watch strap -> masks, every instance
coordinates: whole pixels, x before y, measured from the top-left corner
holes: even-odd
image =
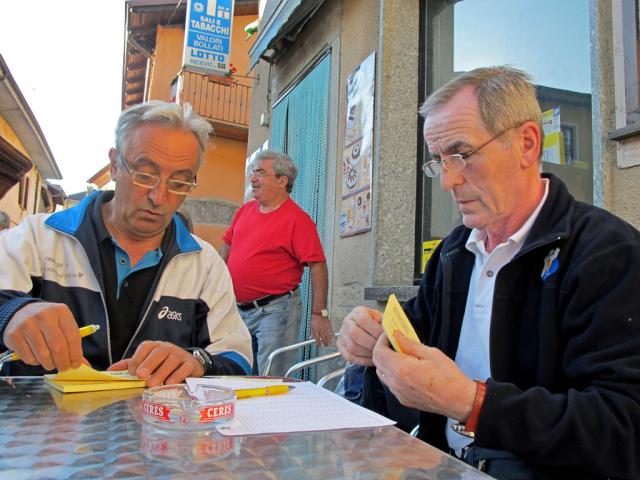
[[[467,420],[464,424],[458,423],[452,425],[453,430],[457,433],[473,438],[475,438],[476,431],[478,426],[480,412],[483,406],[486,395],[487,383],[479,380],[474,380],[476,387],[475,396],[471,411]]]

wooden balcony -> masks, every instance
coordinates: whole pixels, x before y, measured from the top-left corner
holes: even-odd
[[[214,128],[214,134],[217,136],[246,141],[248,137],[249,117],[252,86],[246,85],[248,79],[241,77],[222,77],[203,74],[187,71],[181,71],[172,84],[172,95],[177,103],[190,103],[196,112],[211,122]]]

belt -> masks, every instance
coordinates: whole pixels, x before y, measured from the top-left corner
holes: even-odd
[[[241,310],[247,310],[255,308],[259,308],[268,304],[272,301],[279,298],[289,295],[296,291],[298,287],[296,286],[295,288],[287,292],[280,294],[276,294],[265,296],[250,302],[242,303],[237,303],[237,307]]]

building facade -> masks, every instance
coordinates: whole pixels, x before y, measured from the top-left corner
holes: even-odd
[[[640,175],[638,83],[638,6],[636,0],[547,1],[543,0],[488,0],[480,3],[467,0],[271,0],[261,3],[260,31],[250,53],[254,89],[248,143],[250,153],[266,144],[291,154],[301,169],[300,202],[317,222],[330,268],[330,312],[336,328],[355,305],[383,306],[390,292],[404,300],[415,293],[417,283],[433,245],[460,221],[456,208],[437,183],[423,176],[420,168],[426,157],[418,108],[428,94],[464,70],[506,63],[531,73],[545,118],[545,141],[543,169],[561,177],[577,199],[603,207],[640,228]]]
[[[49,183],[47,179],[61,180],[62,176],[37,121],[4,60],[0,54],[0,209],[9,215],[11,227],[15,225],[29,214],[53,212],[57,206],[64,204],[64,191],[59,187]]]

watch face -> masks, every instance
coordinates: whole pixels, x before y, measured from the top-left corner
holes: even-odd
[[[328,310],[324,309],[322,310],[321,311],[321,316],[324,317],[328,317]]]

